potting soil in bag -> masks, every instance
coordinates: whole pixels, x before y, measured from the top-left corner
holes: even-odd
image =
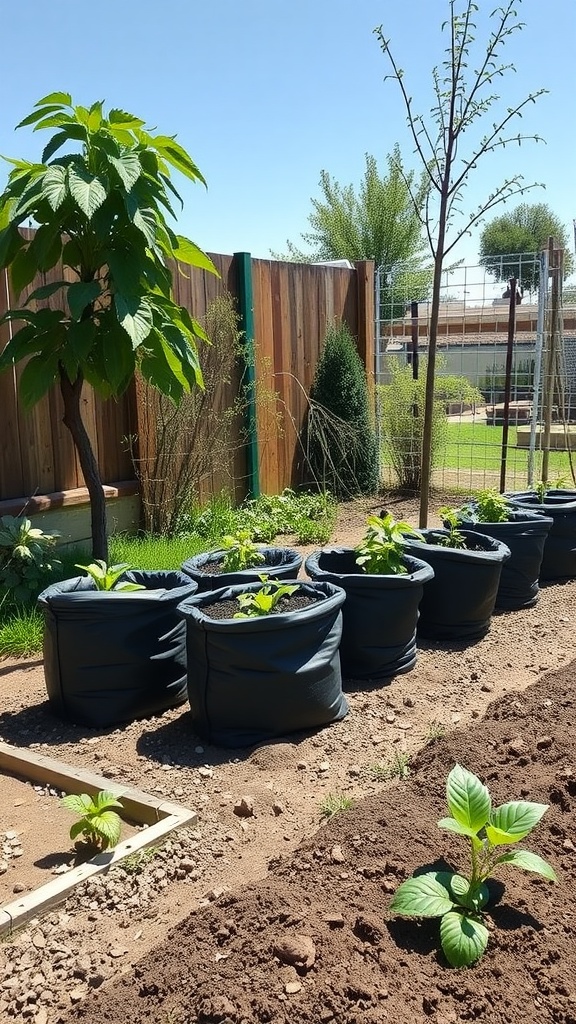
[[[259,582],[261,574],[266,574],[268,578],[278,580],[292,580],[296,578],[303,561],[303,556],[293,549],[278,547],[261,547],[260,550],[266,561],[252,568],[230,572],[214,572],[213,567],[223,559],[226,554],[225,550],[206,552],[193,556],[182,564],[181,571],[195,581],[199,593],[246,583]]]

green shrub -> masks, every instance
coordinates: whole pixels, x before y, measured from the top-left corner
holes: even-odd
[[[316,484],[332,493],[338,498],[348,498],[354,495],[375,493],[378,486],[378,461],[376,439],[370,421],[366,375],[351,334],[344,323],[335,323],[328,328],[323,352],[319,361],[311,390],[306,442],[307,463]]]
[[[12,606],[30,604],[49,580],[52,573],[59,565],[59,560],[51,556],[50,551],[55,545],[58,534],[44,533],[41,529],[33,528],[30,519],[23,517],[7,516],[0,517],[0,603]]]
[[[411,366],[401,364],[397,357],[391,357],[387,362],[387,368],[390,378],[390,383],[380,386],[380,409],[382,436],[384,453],[394,469],[399,487],[411,491],[419,491],[421,486],[422,460],[422,444],[424,421],[426,381],[426,360],[421,361],[419,378],[414,381]],[[446,439],[447,419],[444,406],[445,401],[443,397],[434,401],[432,428],[431,461],[432,469],[437,463]]]

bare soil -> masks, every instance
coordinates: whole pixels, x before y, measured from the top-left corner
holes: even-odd
[[[528,1002],[527,1014],[490,1003],[493,990],[508,998],[509,979],[498,958],[477,969],[464,995],[453,996],[454,975],[444,971],[421,927],[388,925],[385,909],[389,888],[419,864],[449,852],[433,823],[440,814],[445,768],[457,756],[494,786],[497,799],[539,793],[552,784],[539,767],[549,763],[566,772],[576,759],[564,747],[555,762],[557,743],[573,744],[574,706],[556,694],[549,671],[565,667],[576,657],[576,581],[545,587],[535,608],[495,614],[489,634],[474,645],[420,642],[417,668],[386,686],[369,689],[345,685],[351,710],[345,720],[313,734],[297,734],[252,750],[230,751],[204,745],[194,733],[186,706],[115,730],[97,731],[70,725],[53,717],[46,700],[41,661],[0,663],[0,737],[195,808],[199,816],[198,829],[181,829],[150,857],[85,883],[65,904],[0,946],[0,1020],[54,1024],[73,1006],[85,1006],[84,1020],[132,1020],[131,998],[144,1019],[169,1024],[171,1007],[181,1021],[323,1021],[435,1020],[440,1024],[473,1017],[518,1024],[524,1020],[576,1022],[576,1005],[567,996],[549,1001],[539,986],[556,987],[546,980],[576,941],[555,926],[570,909],[574,853],[557,848],[574,833],[573,794],[565,795],[569,780],[554,782],[559,796],[537,837],[539,851],[552,857],[563,878],[557,889],[525,880],[506,882],[512,906],[541,893],[548,909],[521,910],[519,927],[499,926],[497,942],[510,951],[522,986],[534,956],[550,959],[529,989],[545,1009]],[[271,932],[301,929],[317,943],[317,967],[299,980],[301,991],[282,992],[294,968],[279,967],[270,953]],[[380,962],[381,946],[354,934],[356,916],[377,917],[387,951],[395,956],[365,998],[360,978],[365,968]],[[381,509],[383,502],[344,505],[332,544],[355,544],[363,533],[366,513]],[[508,754],[497,723],[505,718],[511,742],[528,727],[554,739],[549,749],[535,747],[529,731],[525,764]],[[420,769],[407,782],[387,781],[406,757],[425,749],[420,758],[439,757],[438,766]],[[129,989],[114,989],[112,999],[122,999],[122,1010],[114,1017],[111,1001],[95,1016],[94,992],[125,973]],[[322,831],[322,806],[330,794],[353,798],[355,806]],[[417,503],[387,499],[384,504],[402,518],[417,523]],[[191,980],[186,993],[188,1018],[176,997],[176,973],[180,968]],[[226,995],[234,1009],[202,1008],[196,987],[204,1000]],[[477,733],[472,729],[496,697],[505,703]],[[346,925],[331,927],[320,918],[333,910],[344,916]],[[211,930],[221,914],[234,941]],[[340,843],[346,860],[340,864],[325,852]],[[152,950],[152,958],[140,976],[132,965]],[[429,976],[433,1001],[425,1010],[422,990]],[[165,948],[161,942],[183,919],[188,921]],[[433,824],[411,836],[409,819]],[[389,836],[387,807],[398,816]],[[411,948],[417,935],[425,935],[416,957]],[[342,996],[345,977],[357,999]],[[221,979],[219,970],[230,961],[231,977]],[[311,917],[298,917],[320,900]],[[170,965],[170,947],[181,966]],[[341,993],[330,1002],[328,988]],[[238,995],[238,978],[248,995]],[[535,682],[534,695],[521,696]],[[538,925],[523,920],[531,912]]]

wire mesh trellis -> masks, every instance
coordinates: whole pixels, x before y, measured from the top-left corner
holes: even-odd
[[[545,477],[548,482],[574,486],[571,449],[576,447],[576,307],[562,305],[561,267],[555,271],[546,253],[513,256],[519,281],[531,280],[533,291],[523,293],[519,285],[514,300],[516,325],[513,329],[508,396],[506,392],[506,367],[509,336],[510,288],[482,266],[459,266],[444,271],[438,332],[433,441],[433,485],[443,490],[472,491],[505,483],[507,489],[520,489]],[[381,268],[376,273],[376,415],[383,484],[419,491],[427,350],[430,313],[429,280],[415,277],[412,267],[397,267],[391,272]],[[556,275],[556,300],[552,302],[554,279],[549,289],[549,274]],[[505,430],[505,405],[508,413],[508,431]]]

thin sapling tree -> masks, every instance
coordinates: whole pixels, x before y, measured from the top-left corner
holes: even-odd
[[[151,132],[140,118],[115,107],[105,114],[102,101],[89,107],[75,106],[69,93],[55,92],[42,98],[18,126],[54,130],[38,161],[8,160],[13,167],[0,200],[0,268],[9,267],[11,291],[24,298],[0,320],[13,324],[13,333],[0,358],[0,371],[26,360],[20,379],[20,393],[25,406],[31,407],[57,382],[65,405],[63,420],[72,436],[91,501],[93,558],[107,561],[105,502],[98,463],[81,414],[81,392],[85,381],[104,397],[119,396],[128,386],[137,368],[147,382],[175,401],[202,382],[197,343],[208,338],[188,310],[173,301],[171,260],[216,272],[208,256],[187,238],[172,231],[165,215],[175,216],[172,203],[181,199],[170,177],[174,169],[193,181],[205,182],[194,161],[173,137]],[[28,290],[36,276],[61,267],[60,280]],[[31,221],[38,227],[33,234],[22,232],[21,227]],[[52,308],[37,305],[50,298]]]
[[[525,183],[522,173],[511,173],[473,212],[464,215],[455,227],[454,220],[462,211],[465,190],[470,177],[484,157],[511,143],[520,144],[527,140],[541,141],[538,135],[515,132],[513,126],[524,110],[546,91],[542,89],[531,93],[519,102],[501,109],[500,96],[493,91],[498,80],[515,70],[514,64],[503,62],[502,51],[523,25],[517,18],[521,0],[508,0],[487,15],[492,27],[484,43],[476,39],[476,18],[481,5],[470,0],[448,0],[448,16],[442,27],[449,37],[445,60],[432,70],[433,102],[428,117],[416,112],[401,69],[381,26],[374,31],[391,67],[390,77],[398,83],[415,152],[428,178],[428,188],[423,210],[419,195],[413,195],[414,208],[421,218],[432,256],[434,269],[430,315],[425,414],[422,450],[422,483],[420,509],[420,527],[426,527],[428,516],[436,352],[443,261],[464,235],[496,205],[537,185]],[[407,188],[412,189],[411,180],[406,176]]]

